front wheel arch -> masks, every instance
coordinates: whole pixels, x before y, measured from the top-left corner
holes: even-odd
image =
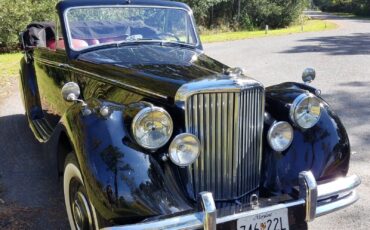
[[[65,160],[63,176],[63,190],[66,209],[67,214],[71,229],[75,230],[74,220],[71,207],[72,205],[70,198],[70,194],[71,188],[72,183],[79,183],[84,189],[80,191],[86,199],[88,212],[90,210],[89,217],[91,219],[91,223],[92,229],[99,229],[99,220],[96,211],[94,207],[89,200],[85,189],[83,180],[79,165],[76,157],[73,151],[66,156]]]
[[[67,156],[73,152],[74,155],[74,150],[69,138],[66,133],[62,131],[59,136],[57,143],[57,164],[58,168],[57,168],[59,177],[62,177],[64,172],[65,164]]]

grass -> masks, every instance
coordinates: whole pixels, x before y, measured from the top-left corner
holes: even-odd
[[[19,53],[15,53],[13,54],[0,54],[0,83],[8,80],[13,77],[17,76],[19,72],[20,60],[22,56],[23,55]]]
[[[201,35],[201,41],[204,43],[218,42],[227,41],[247,39],[260,37],[273,36],[286,35],[296,33],[321,31],[334,29],[338,27],[338,25],[332,22],[321,20],[309,20],[304,23],[302,32],[302,25],[295,25],[285,28],[281,29],[269,30],[266,35],[265,30],[253,31],[241,31],[235,32],[207,33]]]
[[[13,54],[0,54],[0,99],[1,99],[9,95],[10,91],[12,85],[14,85],[14,80],[16,76],[18,76],[19,72],[20,60],[23,54],[17,53]]]

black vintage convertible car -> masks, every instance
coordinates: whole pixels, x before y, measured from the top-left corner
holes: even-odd
[[[358,200],[355,189],[361,182],[357,176],[347,176],[350,157],[350,142],[340,120],[321,96],[319,91],[309,84],[316,77],[313,69],[304,70],[303,83],[288,82],[265,88],[261,83],[245,75],[242,69],[229,67],[205,55],[194,22],[191,9],[186,4],[168,1],[120,0],[66,0],[58,3],[56,22],[37,22],[30,24],[20,37],[24,54],[21,64],[20,78],[22,97],[30,126],[39,141],[51,143],[50,154],[55,156],[58,173],[62,177],[67,214],[72,229],[195,229],[283,230],[307,228],[307,222],[347,206]]]

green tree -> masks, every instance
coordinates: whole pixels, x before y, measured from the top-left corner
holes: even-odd
[[[370,0],[314,0],[314,2],[320,9],[324,11],[335,12],[342,12],[353,13],[358,15],[369,16],[370,14]]]
[[[35,21],[40,21],[49,20],[54,17],[55,7],[57,0],[50,0],[46,1],[40,0],[0,0],[0,47],[14,47],[18,42],[18,35],[30,22]]]
[[[261,27],[267,24],[272,27],[283,27],[288,25],[298,19],[305,7],[307,7],[309,2],[308,0],[209,0],[205,1],[191,0],[183,0],[193,8],[198,22],[200,24],[207,27],[213,27],[221,25],[225,25],[235,29],[245,28],[249,29],[255,27]]]

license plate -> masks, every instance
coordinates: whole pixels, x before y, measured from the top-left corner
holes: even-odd
[[[237,230],[289,230],[288,211],[288,209],[284,208],[286,209],[281,209],[269,212],[267,212],[239,219],[237,222]]]

